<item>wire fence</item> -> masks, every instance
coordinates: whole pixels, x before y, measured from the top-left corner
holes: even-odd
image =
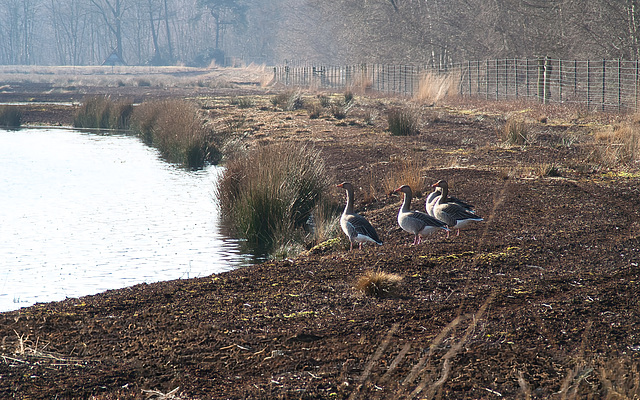
[[[534,99],[544,103],[572,103],[584,105],[591,109],[628,112],[637,110],[640,92],[639,81],[640,65],[638,61],[609,60],[585,61],[539,58],[535,59],[504,59],[466,62],[439,68],[409,65],[364,64],[345,66],[311,65],[307,64],[274,66],[274,76],[277,81],[287,86],[314,87],[328,89],[341,89],[362,88],[384,93],[414,96],[424,87],[423,82],[433,82],[434,77],[447,78],[452,84],[450,90],[462,96],[477,97],[492,100]]]

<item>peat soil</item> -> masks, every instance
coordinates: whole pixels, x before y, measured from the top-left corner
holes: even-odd
[[[246,146],[293,140],[319,149],[336,182],[354,182],[356,210],[369,219],[385,244],[350,251],[344,238],[338,247],[317,248],[292,259],[276,260],[207,277],[139,285],[80,298],[44,304],[0,314],[0,398],[36,399],[71,398],[119,399],[140,398],[224,399],[507,399],[636,398],[640,395],[640,188],[636,165],[623,171],[603,168],[593,161],[595,122],[554,116],[554,109],[536,109],[531,119],[529,143],[525,146],[506,146],[497,135],[510,111],[469,106],[429,107],[412,105],[421,116],[419,134],[406,137],[390,136],[383,113],[394,107],[408,107],[406,100],[358,96],[346,120],[325,115],[313,120],[306,111],[277,111],[268,103],[241,110],[215,94],[174,91],[171,96],[198,98],[210,124],[235,128],[226,132]],[[417,170],[422,181],[411,207],[422,211],[429,185],[440,179],[449,180],[451,194],[472,203],[484,221],[449,237],[437,233],[415,247],[412,236],[398,228],[396,217],[402,199],[389,193]],[[397,290],[382,298],[368,296],[354,288],[359,278],[370,270],[401,275]],[[38,124],[70,124],[72,106],[25,111],[24,120]],[[344,192],[336,187],[332,194],[337,204],[344,204]]]

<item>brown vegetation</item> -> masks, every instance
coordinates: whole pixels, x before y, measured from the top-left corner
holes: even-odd
[[[344,121],[328,115],[311,120],[306,110],[282,111],[270,105],[271,94],[255,97],[256,107],[239,109],[215,93],[198,97],[209,130],[220,134],[228,147],[242,152],[272,144],[314,145],[335,183],[348,180],[356,185],[356,211],[367,217],[385,243],[349,252],[346,240],[316,247],[299,257],[272,261],[208,277],[137,286],[0,314],[0,398],[124,398],[167,395],[187,399],[222,398],[336,398],[340,399],[497,398],[519,399],[636,398],[640,395],[640,319],[637,283],[640,279],[640,221],[639,162],[637,154],[606,165],[595,151],[612,140],[594,134],[625,122],[625,116],[587,113],[579,109],[512,103],[486,103],[457,99],[421,112],[419,135],[392,136],[384,119],[363,123],[367,115],[416,106],[395,98],[358,96]],[[470,202],[485,220],[449,239],[436,234],[419,246],[410,246],[411,238],[397,227],[396,215],[402,199],[386,194],[385,179],[403,169],[406,161],[407,174],[418,171],[423,186],[447,178],[452,194]],[[364,296],[357,288],[358,280],[374,271],[403,278],[393,297]],[[527,146],[504,147],[496,135],[515,112],[528,124]],[[343,191],[327,190],[338,204],[345,204]],[[412,209],[424,209],[424,197],[414,199]],[[397,174],[398,186],[410,178]],[[614,131],[623,143],[623,129]],[[25,111],[25,121],[34,117]]]

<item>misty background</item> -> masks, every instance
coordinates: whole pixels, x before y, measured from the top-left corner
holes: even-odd
[[[638,59],[639,1],[623,0],[264,0],[0,0],[0,65],[101,65],[111,54],[116,55],[129,65],[167,65],[208,66],[214,59],[219,66],[240,63],[280,64],[288,60],[334,64],[357,63],[404,63],[436,66],[454,62],[500,58],[545,56],[567,59]]]

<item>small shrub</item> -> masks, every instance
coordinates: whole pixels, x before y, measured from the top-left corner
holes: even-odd
[[[0,106],[0,126],[10,128],[17,128],[21,126],[22,115],[22,111],[18,107],[12,106]]]
[[[519,145],[521,146],[527,144],[529,140],[529,128],[527,123],[523,121],[515,119],[508,119],[502,129],[501,134],[501,138],[505,144],[512,145]]]
[[[350,91],[348,91],[344,93],[344,104],[347,105],[351,104],[354,100],[354,96],[352,92]]]
[[[279,94],[274,96],[271,100],[273,106],[281,109],[287,111],[292,111],[300,109],[304,107],[304,101],[300,91],[294,91],[290,90]]]
[[[331,105],[330,110],[331,115],[335,118],[339,120],[346,118],[349,107],[346,105],[340,102],[336,102]]]
[[[137,80],[137,86],[142,87],[149,87],[151,86],[151,82],[147,79],[142,79],[142,78]]]
[[[553,164],[546,164],[546,163],[540,165],[537,170],[537,175],[540,177],[559,177],[562,175],[558,166],[552,163]]]
[[[317,204],[322,200],[330,185],[325,166],[318,151],[298,144],[287,143],[258,148],[228,162],[222,178],[216,190],[223,215],[234,229],[237,236],[244,238],[255,251],[261,253],[272,253],[275,248],[291,241],[300,241],[299,230],[303,228]]]
[[[393,109],[388,112],[388,123],[391,134],[395,136],[408,136],[418,134],[418,119],[415,114],[415,113],[409,110]]]
[[[237,106],[238,108],[245,109],[255,106],[255,102],[252,98],[248,97],[234,97],[230,100],[230,104],[233,105]]]
[[[320,105],[324,108],[328,108],[330,107],[332,103],[330,98],[329,97],[324,95],[320,95],[319,98]]]
[[[307,110],[308,110],[310,120],[311,119],[316,119],[320,117],[322,113],[322,108],[318,103],[314,103],[309,106]]]
[[[374,125],[376,118],[377,120],[378,115],[377,111],[374,109],[369,109],[364,112],[363,119],[363,121],[365,125]]]
[[[362,276],[358,280],[355,287],[358,290],[369,296],[380,298],[391,297],[399,296],[401,281],[402,283],[402,277],[396,274],[385,273],[385,272],[379,270],[377,271],[368,271]]]

